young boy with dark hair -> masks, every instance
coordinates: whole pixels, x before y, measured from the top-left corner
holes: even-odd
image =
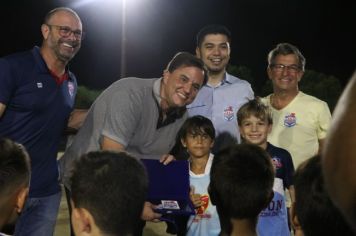
[[[17,217],[21,212],[24,206],[25,201],[28,195],[30,176],[30,161],[28,155],[23,146],[5,138],[0,138],[0,231],[5,230],[3,229],[13,227]]]
[[[255,145],[249,144],[242,144],[229,147],[216,154],[211,171],[211,178],[209,188],[209,192],[212,202],[216,207],[219,215],[221,227],[221,235],[248,236],[253,235],[257,235],[256,228],[257,220],[261,210],[265,208],[273,197],[273,189],[274,172],[272,163],[267,153],[261,148]]]
[[[291,156],[288,151],[274,146],[267,142],[267,137],[272,128],[272,118],[268,107],[258,100],[257,98],[248,102],[241,107],[237,113],[238,121],[238,125],[243,142],[257,145],[259,146],[268,152],[275,168],[274,193],[274,197],[267,207],[260,214],[257,228],[260,236],[268,236],[272,235],[277,236],[283,236],[290,235],[290,230],[288,224],[288,212],[286,206],[284,193],[286,187],[289,191],[291,200],[294,201],[294,190],[292,177],[294,173],[294,169]]]
[[[74,170],[71,178],[72,188],[72,222],[74,231],[76,236],[85,235],[133,235],[135,228],[139,222],[147,192],[148,182],[145,170],[142,164],[133,157],[124,152],[96,151],[84,155],[76,161]]]
[[[215,131],[213,124],[209,119],[199,115],[187,119],[182,126],[178,134],[178,138],[183,146],[189,154],[189,170],[191,191],[190,192],[190,198],[196,209],[196,215],[190,217],[187,223],[185,235],[219,235],[220,230],[219,218],[215,206],[212,206],[208,192],[208,187],[210,180],[210,170],[214,156],[211,152],[211,149],[214,145]]]
[[[292,206],[292,221],[296,231],[296,236],[302,235],[309,236],[318,235],[339,236],[337,235],[349,236],[354,235],[352,231],[339,211],[332,202],[326,190],[322,174],[321,158],[318,154],[310,159],[302,163],[297,170],[294,177],[296,201]]]

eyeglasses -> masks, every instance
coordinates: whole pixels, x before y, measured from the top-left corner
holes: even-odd
[[[278,72],[283,72],[285,68],[288,72],[292,72],[295,73],[300,71],[301,70],[300,66],[294,64],[292,65],[275,64],[271,64],[270,67],[271,68],[275,71]]]
[[[85,33],[80,30],[72,30],[70,27],[66,26],[53,25],[45,24],[50,27],[54,27],[58,29],[60,36],[65,37],[65,38],[70,36],[73,32],[74,37],[78,40],[83,40],[85,35]]]

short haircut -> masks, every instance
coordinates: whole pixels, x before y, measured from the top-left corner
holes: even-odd
[[[297,57],[299,65],[298,63],[298,65],[302,70],[303,72],[305,69],[306,60],[305,58],[297,47],[291,44],[287,43],[280,43],[273,49],[269,52],[268,57],[268,62],[269,66],[273,65],[275,64],[275,60],[278,55],[284,55],[284,56],[288,55],[293,54]]]
[[[256,145],[250,144],[234,145],[217,153],[214,158],[210,178],[209,193],[213,204],[216,205],[219,217],[234,219],[255,219],[259,214],[267,205],[273,193],[274,171],[271,159],[266,151]]]
[[[203,71],[204,76],[203,85],[207,84],[208,78],[208,71],[205,66],[203,61],[195,56],[187,52],[180,52],[176,54],[175,55],[168,64],[166,70],[170,72],[171,73],[177,69],[184,67],[195,67]]]
[[[251,116],[254,116],[262,120],[267,120],[268,124],[273,124],[272,114],[269,108],[269,107],[262,103],[262,101],[258,98],[254,98],[256,99],[250,100],[242,106],[240,108],[237,113],[237,121],[239,126],[243,125],[242,124],[242,121]]]
[[[71,14],[77,18],[81,23],[81,20],[79,16],[75,11],[70,8],[66,7],[57,7],[59,8],[55,8],[48,12],[44,18],[43,23],[45,24],[49,24],[49,22],[52,17],[53,16],[58,12],[63,11],[71,13]]]
[[[321,166],[321,158],[318,154],[300,165],[295,173],[294,180],[295,193],[296,197],[295,208],[295,212],[303,231],[306,236],[313,235],[353,235],[352,231],[337,208],[335,207],[328,194],[325,188]]]
[[[14,142],[9,139],[5,138],[0,138],[0,192],[1,196],[7,196],[9,195],[21,187],[25,187],[29,186],[30,176],[30,162],[28,154],[23,146]]]
[[[72,198],[75,208],[85,208],[91,213],[101,231],[106,234],[121,235],[133,234],[141,215],[148,187],[148,179],[143,165],[133,157],[124,152],[96,151],[83,155],[75,164],[73,174],[71,178],[72,184],[71,188],[72,192]]]
[[[206,133],[213,141],[215,138],[215,130],[211,120],[205,117],[200,115],[196,115],[187,119],[183,124],[178,133],[178,140],[183,139],[187,138],[186,137],[189,133],[193,133],[199,135],[203,135],[201,134]]]
[[[199,31],[196,37],[196,43],[199,48],[202,46],[202,42],[203,42],[206,35],[213,34],[221,34],[226,36],[228,40],[229,44],[231,41],[231,33],[228,29],[228,28],[222,25],[216,24],[212,24],[204,27]]]

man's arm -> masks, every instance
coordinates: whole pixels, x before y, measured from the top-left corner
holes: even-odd
[[[103,136],[101,144],[101,149],[104,150],[121,151],[125,151],[125,146],[120,143],[117,142],[105,136]]]
[[[0,104],[0,118],[1,118],[5,110],[6,106],[5,104],[1,103]]]
[[[69,118],[67,126],[74,129],[79,130],[79,129],[82,125],[87,115],[88,111],[89,110],[83,109],[74,109],[71,113]]]
[[[332,199],[352,225],[356,233],[356,174],[355,176],[356,168],[356,101],[356,73],[354,73],[353,77],[344,91],[335,109],[331,128],[325,142],[323,153],[322,164],[326,187]]]

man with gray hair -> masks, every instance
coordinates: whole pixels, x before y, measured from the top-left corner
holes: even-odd
[[[267,74],[273,85],[273,93],[264,98],[263,101],[270,106],[273,116],[273,126],[272,131],[267,140],[274,145],[286,149],[291,153],[294,166],[297,168],[304,160],[308,159],[316,154],[320,151],[330,125],[331,115],[327,103],[300,91],[298,85],[305,71],[305,59],[297,47],[288,43],[280,43],[268,54],[268,61]]]

